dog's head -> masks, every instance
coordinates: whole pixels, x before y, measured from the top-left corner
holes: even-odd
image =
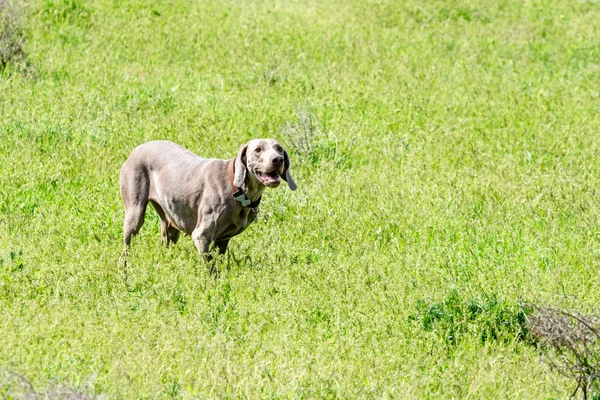
[[[276,140],[272,139],[254,139],[241,146],[235,161],[235,168],[234,185],[238,187],[242,188],[246,179],[247,173],[253,179],[266,186],[272,188],[279,186],[281,178],[286,181],[291,190],[296,190],[297,186],[292,177],[290,171],[290,162],[288,154]]]

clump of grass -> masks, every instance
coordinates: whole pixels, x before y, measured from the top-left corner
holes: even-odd
[[[576,381],[576,386],[572,398],[581,390],[584,399],[593,398],[600,399],[600,317],[594,314],[586,315],[561,309],[538,306],[532,306],[533,312],[528,318],[528,327],[532,335],[545,351],[544,360],[554,370]]]
[[[308,163],[314,166],[319,165],[326,161],[333,161],[336,167],[348,168],[350,165],[349,153],[353,145],[350,145],[348,149],[340,151],[337,138],[332,132],[326,133],[324,129],[317,118],[308,107],[298,107],[296,111],[297,120],[293,122],[288,122],[282,127],[282,132],[290,144],[295,154],[295,158],[299,158]]]
[[[282,129],[284,134],[288,139],[292,146],[296,154],[304,158],[313,159],[315,158],[315,138],[323,133],[323,132],[316,117],[309,108],[304,108],[298,107],[296,111],[297,118],[297,122],[287,122]]]
[[[21,24],[25,6],[17,0],[0,0],[0,70],[5,69],[7,65],[12,64],[18,67],[22,67],[26,65],[26,54],[24,50],[24,36]]]
[[[509,340],[529,340],[530,336],[526,324],[527,317],[525,309],[519,305],[502,300],[495,295],[482,294],[478,297],[469,299],[462,299],[457,290],[452,290],[443,301],[433,304],[429,304],[421,299],[417,304],[417,313],[411,316],[411,319],[421,321],[424,331],[434,332],[441,336],[447,345],[455,346],[465,337],[478,337],[482,343],[492,340],[501,340],[505,342]]]

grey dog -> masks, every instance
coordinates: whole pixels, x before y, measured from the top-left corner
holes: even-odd
[[[181,231],[191,236],[199,253],[207,258],[211,245],[215,245],[220,254],[224,253],[232,237],[241,233],[255,220],[263,191],[267,187],[273,188],[279,186],[280,178],[286,181],[291,190],[295,190],[297,186],[290,173],[290,162],[288,154],[278,142],[272,139],[254,139],[241,146],[236,157],[229,160],[202,158],[175,143],[167,141],[150,141],[135,148],[122,167],[120,173],[120,190],[125,207],[124,230],[124,250],[122,258],[126,255],[132,236],[138,233],[142,226],[148,201],[152,204],[160,218],[162,238],[166,245],[177,242]]]

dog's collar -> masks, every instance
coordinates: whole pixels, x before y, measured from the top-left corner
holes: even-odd
[[[262,196],[261,196],[254,202],[246,196],[245,192],[241,189],[234,185],[234,165],[235,159],[229,163],[228,168],[228,172],[230,185],[232,189],[233,196],[237,202],[238,202],[244,207],[253,209],[253,211],[258,212],[257,209],[260,203]]]
[[[233,196],[243,207],[256,208],[259,206],[261,199],[262,196],[260,197],[255,201],[254,202],[246,196],[242,189],[238,189],[238,191],[233,193]]]

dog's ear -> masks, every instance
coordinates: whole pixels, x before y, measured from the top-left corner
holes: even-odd
[[[284,149],[283,153],[284,157],[284,172],[281,177],[287,182],[290,189],[292,190],[296,190],[297,186],[291,175],[289,168],[290,168],[290,160],[287,152]]]
[[[247,169],[246,162],[246,156],[247,144],[242,144],[240,148],[234,162],[234,170],[235,168],[234,178],[233,182],[235,186],[241,189],[245,189],[245,181]]]

